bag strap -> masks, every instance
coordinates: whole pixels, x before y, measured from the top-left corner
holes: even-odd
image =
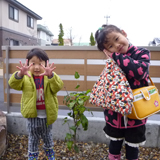
[[[152,80],[150,76],[149,75],[149,79],[151,83],[151,84],[155,86],[155,85]]]

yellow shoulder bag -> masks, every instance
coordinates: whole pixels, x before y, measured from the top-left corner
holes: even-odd
[[[132,109],[132,113],[127,116],[129,118],[133,119],[137,119],[142,120],[160,111],[160,99],[158,90],[154,84],[150,77],[149,77],[151,84],[150,86],[147,86],[132,90],[134,98],[133,103]]]

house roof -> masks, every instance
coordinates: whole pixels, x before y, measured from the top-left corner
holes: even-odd
[[[63,40],[65,44],[70,44],[70,40],[68,39],[63,39]],[[58,39],[53,39],[52,42],[55,43],[59,43]]]
[[[37,14],[22,4],[16,0],[6,0],[6,1],[20,9],[34,17],[34,18],[38,20],[42,20],[42,17]]]
[[[43,31],[47,34],[51,36],[54,36],[52,33],[47,27],[40,24],[37,24],[37,30],[39,31]]]

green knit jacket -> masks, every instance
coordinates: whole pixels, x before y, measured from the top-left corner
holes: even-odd
[[[22,90],[21,105],[21,112],[24,118],[36,118],[37,116],[36,101],[37,97],[37,93],[35,83],[33,77],[33,75],[30,79],[28,76],[24,75],[22,79],[17,79],[15,75],[16,73],[17,72],[13,73],[8,83],[9,83],[10,87],[16,90]],[[55,122],[57,118],[58,114],[58,105],[57,92],[62,89],[63,85],[63,82],[58,75],[54,72],[54,76],[50,79],[46,76],[44,76],[44,91],[45,103],[47,118],[47,125],[49,125]],[[31,72],[28,73],[31,75]]]

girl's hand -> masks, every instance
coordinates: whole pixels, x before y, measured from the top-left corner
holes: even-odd
[[[41,74],[40,75],[40,76],[44,76],[45,75],[49,77],[51,77],[53,73],[53,69],[54,70],[57,68],[52,66],[55,64],[53,62],[49,67],[48,59],[47,61],[47,66],[45,68],[45,66],[41,64],[42,67],[44,68],[45,72]]]
[[[28,75],[26,76],[31,77],[31,74],[30,76],[28,72],[29,68],[34,64],[30,64],[28,67],[27,63],[28,65],[28,59],[26,59],[26,63],[23,65],[21,61],[19,61],[21,66],[22,67],[16,66],[19,70],[20,70],[17,75],[19,77],[23,77],[24,75]]]
[[[105,49],[104,48],[103,52],[106,56],[107,59],[110,58],[112,53],[108,51]]]

